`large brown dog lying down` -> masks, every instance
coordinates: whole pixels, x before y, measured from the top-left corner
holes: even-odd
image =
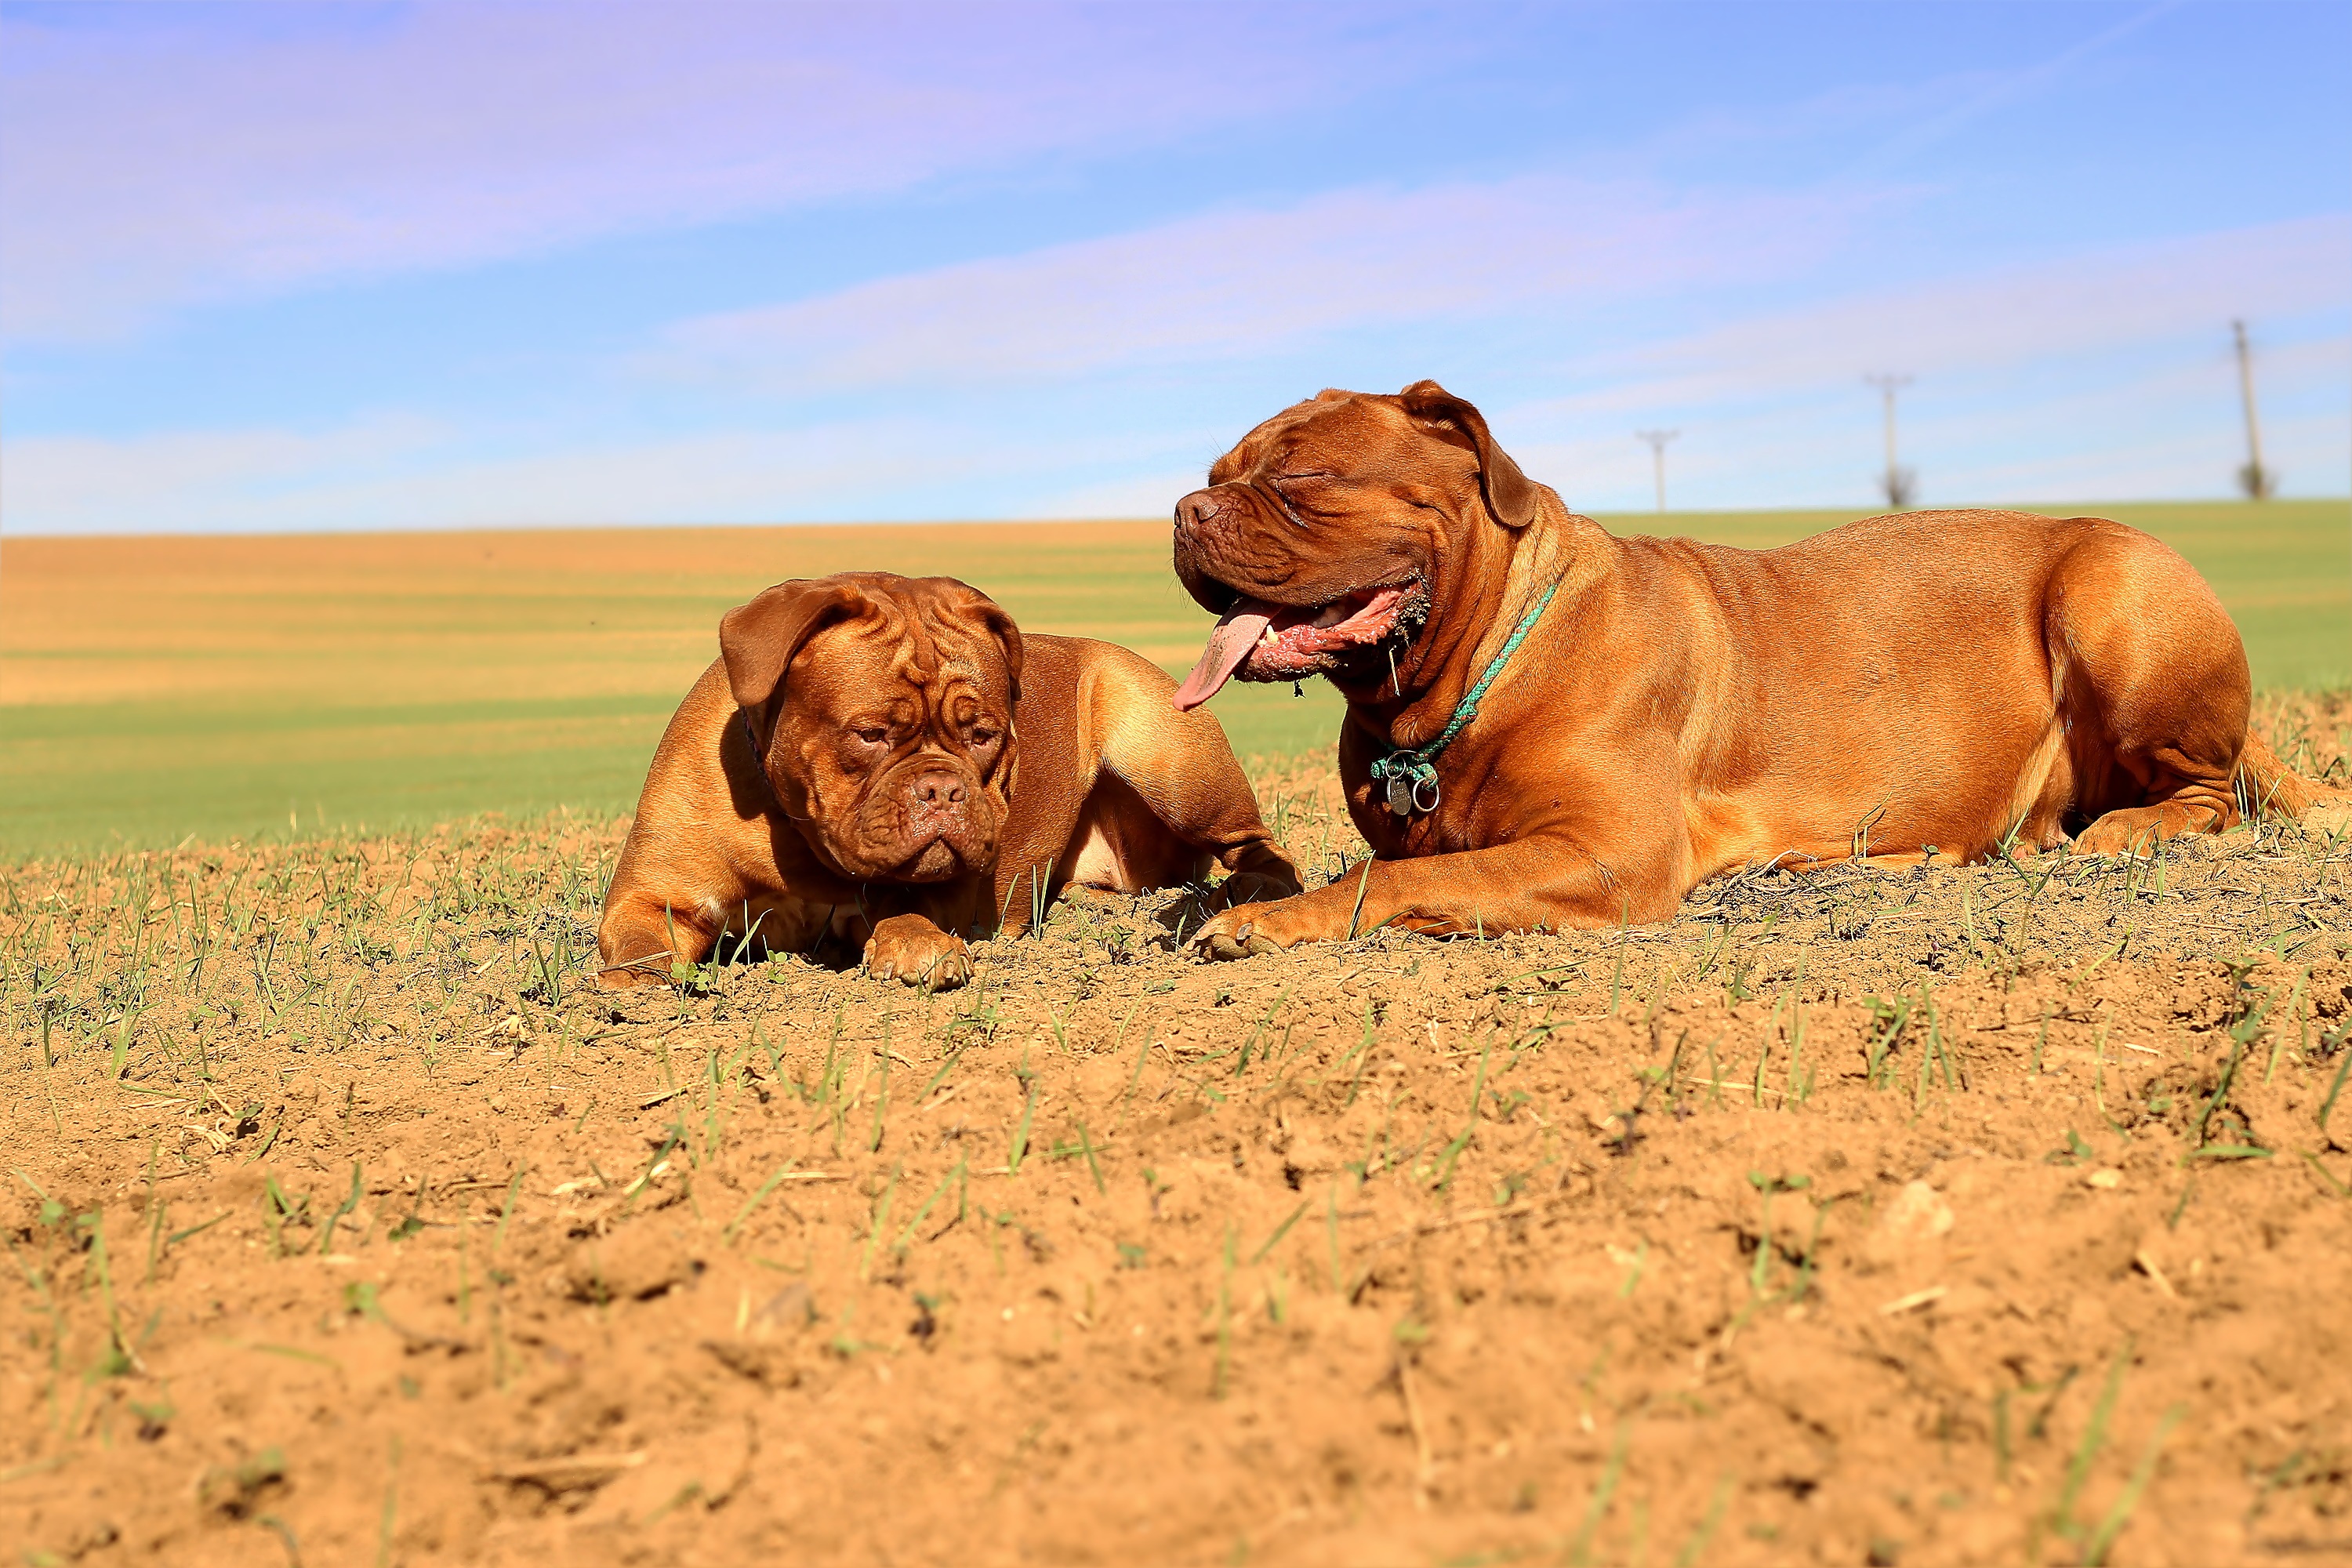
[[[676,960],[699,961],[723,934],[755,935],[773,950],[807,950],[828,937],[862,944],[870,973],[934,988],[960,986],[970,975],[963,935],[1027,927],[1039,879],[1048,900],[1069,883],[1129,892],[1199,879],[1215,861],[1233,873],[1219,888],[1225,900],[1297,893],[1294,867],[1273,843],[1220,727],[1210,716],[1173,710],[1168,677],[1139,656],[1101,641],[1022,634],[1001,607],[959,581],[854,573],[773,586],[721,620],[721,655],[691,689],[660,742],[604,908],[599,941],[606,986],[670,979]]]
[[[1609,534],[1522,474],[1472,405],[1425,380],[1393,396],[1327,391],[1253,429],[1175,509],[1175,569],[1196,601],[1223,617],[1176,702],[1195,707],[1230,679],[1288,681],[1323,674],[1349,701],[1338,752],[1351,816],[1375,858],[1319,891],[1218,915],[1198,940],[1218,957],[1346,935],[1386,923],[1436,933],[1663,920],[1702,879],[1738,868],[1880,855],[1984,858],[2005,847],[2116,852],[2239,821],[2239,789],[2274,809],[2298,813],[2315,791],[2248,733],[2249,669],[2233,624],[2191,566],[2150,536],[2107,521],[1968,510],[1874,518],[1769,552]],[[1469,721],[1449,731],[1482,674],[1499,665]]]

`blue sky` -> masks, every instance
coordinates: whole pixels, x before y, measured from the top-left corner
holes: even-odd
[[[1880,447],[1868,371],[1908,372],[1903,440],[1927,503],[2219,495],[2244,454],[2227,322],[2243,315],[2255,335],[2268,455],[2292,495],[2352,489],[2352,8],[2338,4],[1378,5],[0,5],[0,520],[8,533],[1164,514],[1216,453],[1267,413],[1328,384],[1384,391],[1431,375],[1480,404],[1525,467],[1587,510],[1648,506],[1650,458],[1633,431],[1667,426],[1675,506],[1868,505]]]

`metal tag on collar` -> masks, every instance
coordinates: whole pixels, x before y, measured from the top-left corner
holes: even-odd
[[[1412,784],[1402,768],[1391,772],[1386,782],[1387,808],[1399,816],[1410,816],[1413,808],[1413,791]]]

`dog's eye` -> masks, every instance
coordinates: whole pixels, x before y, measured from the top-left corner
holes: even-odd
[[[863,742],[868,744],[877,744],[887,740],[888,731],[886,727],[878,725],[864,725],[854,727],[854,733]]]
[[[1331,514],[1329,485],[1336,476],[1323,471],[1276,474],[1268,486],[1290,520],[1302,525]]]
[[[1000,737],[995,731],[983,728],[975,728],[971,733],[971,744],[975,748],[983,749],[993,745]]]

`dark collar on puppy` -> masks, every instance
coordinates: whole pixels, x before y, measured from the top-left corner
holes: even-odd
[[[762,782],[768,785],[768,794],[780,810],[783,808],[783,803],[772,781],[766,773],[763,750],[749,710],[739,708],[739,717],[751,751],[755,768]]]

